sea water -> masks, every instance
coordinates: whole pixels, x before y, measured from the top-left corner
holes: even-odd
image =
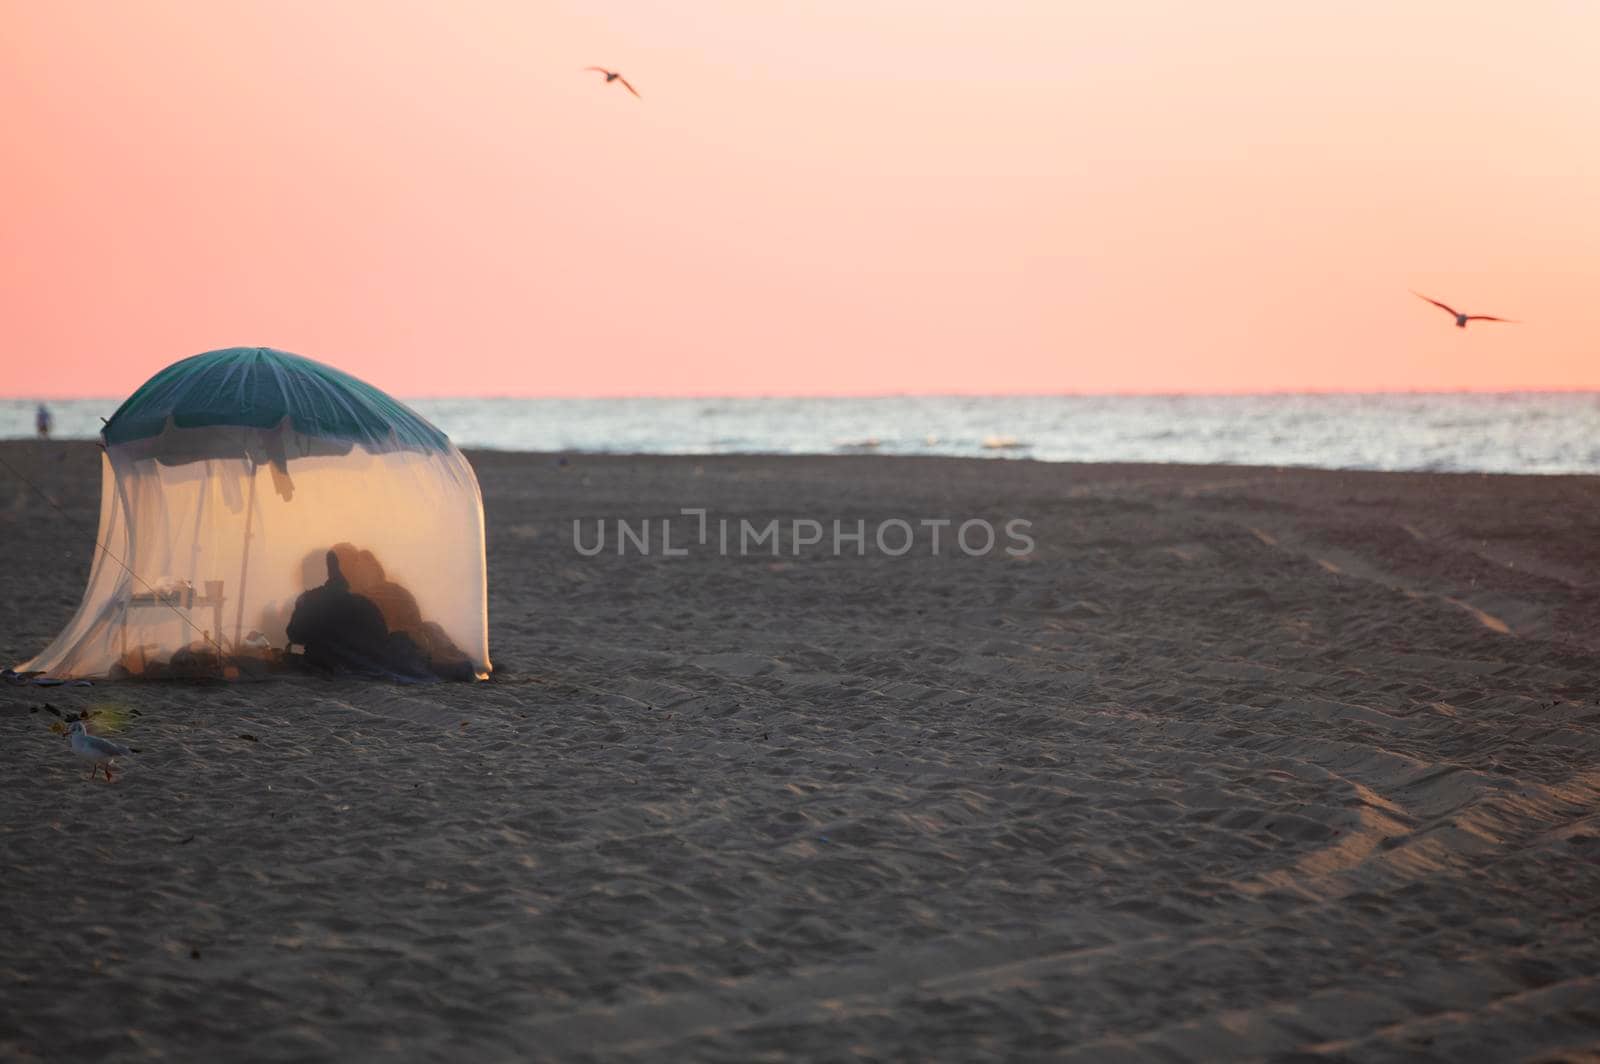
[[[1600,393],[1306,394],[1210,396],[1103,396],[807,398],[417,399],[407,401],[463,447],[519,451],[678,454],[851,454],[940,455],[1053,461],[1218,463],[1386,470],[1542,473],[1600,473]],[[94,438],[119,401],[84,399],[49,401],[58,438]],[[0,399],[0,439],[33,437],[35,401]]]

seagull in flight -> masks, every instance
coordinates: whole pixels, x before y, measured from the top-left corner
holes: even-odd
[[[627,80],[620,75],[620,73],[595,66],[585,68],[585,70],[599,72],[605,75],[605,80],[608,84],[614,81],[619,81],[631,93],[637,97],[641,96]]]
[[[1455,325],[1460,328],[1465,328],[1468,322],[1474,320],[1508,323],[1518,323],[1514,320],[1485,315],[1470,315],[1462,313],[1447,305],[1411,290],[1414,295],[1446,311],[1455,318]]]

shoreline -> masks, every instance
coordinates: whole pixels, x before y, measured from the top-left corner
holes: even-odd
[[[418,400],[416,410],[469,449],[490,448],[526,453],[707,455],[721,452],[746,457],[867,453],[915,456],[1030,457],[1038,461],[1215,463],[1356,470],[1600,474],[1600,457],[1583,442],[1600,432],[1600,408],[1590,393],[1393,394],[1309,397],[1300,395],[943,398],[902,396],[852,400],[740,399],[544,400]],[[57,404],[56,431],[92,439],[108,411],[98,401]],[[33,408],[16,402],[0,403],[0,432],[31,438]]]
[[[1387,469],[1283,463],[1252,463],[1127,460],[1117,461],[1039,458],[1005,448],[995,448],[996,453],[984,455],[898,453],[849,449],[809,452],[751,451],[683,452],[572,450],[532,450],[472,445],[459,447],[469,457],[551,460],[563,459],[706,461],[731,460],[811,461],[816,460],[1006,463],[1027,463],[1071,469],[1103,469],[1113,471],[1147,470],[1276,473],[1321,473],[1383,476],[1600,479],[1600,472],[1556,472],[1477,470]],[[0,455],[12,449],[38,445],[100,447],[96,438],[56,437],[44,441],[21,437],[0,439]]]

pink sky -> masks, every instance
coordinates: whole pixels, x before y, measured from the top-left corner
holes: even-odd
[[[169,361],[213,347],[268,344],[333,363],[402,396],[1600,388],[1600,99],[1594,68],[1600,3],[1349,0],[1339,3],[1015,0],[703,0],[650,3],[144,0],[138,4],[9,3],[0,8],[0,97],[7,101],[0,193],[0,395],[123,395]],[[1458,330],[1407,287],[1470,309],[1526,321]],[[643,100],[580,69],[593,63],[623,70]]]

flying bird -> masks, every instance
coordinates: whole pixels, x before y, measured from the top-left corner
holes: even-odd
[[[612,71],[599,67],[592,67],[585,68],[585,70],[599,72],[605,75],[605,80],[608,84],[614,81],[619,81],[631,93],[637,97],[642,98],[630,83],[617,72]]]
[[[1472,315],[1464,314],[1441,302],[1437,301],[1411,290],[1414,295],[1446,311],[1455,318],[1455,326],[1465,329],[1467,322],[1474,320],[1508,323],[1518,323],[1514,320],[1485,315]]]
[[[112,765],[113,759],[133,753],[129,748],[100,737],[89,734],[83,721],[73,721],[66,730],[71,750],[76,754],[93,762],[89,779],[93,779],[98,772],[103,769],[108,783],[113,782]]]

